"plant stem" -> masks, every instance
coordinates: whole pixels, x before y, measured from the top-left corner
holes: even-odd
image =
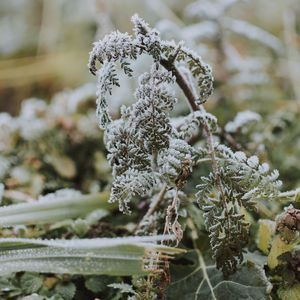
[[[217,300],[216,295],[215,297],[214,289],[212,285],[206,269],[207,269],[207,267],[202,254],[200,250],[197,246],[198,235],[196,227],[192,219],[188,217],[187,221],[187,225],[190,227],[191,231],[192,240],[194,248],[198,256],[199,265],[201,268],[203,274],[203,278],[207,281],[208,286],[211,292],[211,295],[213,300]]]
[[[161,58],[160,63],[163,67],[174,75],[176,79],[176,81],[178,85],[181,89],[186,97],[186,98],[191,109],[191,111],[196,111],[200,109],[196,103],[196,98],[193,91],[188,83],[177,68],[175,66],[172,62],[166,59],[162,59]]]
[[[250,154],[243,146],[234,139],[232,135],[228,133],[223,130],[220,134],[220,137],[226,140],[235,150],[242,151],[248,155]]]
[[[189,105],[190,109],[192,112],[200,110],[204,113],[206,112],[203,105],[199,105],[195,102],[198,98],[195,94],[194,90],[186,79],[176,67],[174,61],[171,56],[171,59],[160,58],[160,63],[165,69],[173,74],[176,78],[176,82],[183,92]],[[206,137],[209,153],[212,163],[212,168],[218,188],[220,193],[221,199],[223,202],[226,216],[228,216],[228,210],[225,199],[225,194],[222,185],[216,156],[214,147],[213,138],[211,131],[210,131],[208,122],[205,120],[203,123],[203,129]],[[137,228],[139,228],[141,223],[155,211],[158,206],[163,199],[163,197],[166,191],[166,187],[161,190],[156,201],[150,206],[148,211],[139,224]],[[228,222],[228,232],[230,232],[230,225]]]
[[[176,67],[172,61],[165,59],[161,59],[160,62],[163,67],[174,75],[176,79],[177,84],[181,89],[186,97],[188,103],[192,112],[200,110],[201,112],[206,113],[205,109],[203,105],[197,105],[196,101],[198,98],[195,94],[193,89],[186,79],[180,72]],[[207,120],[204,120],[203,125],[203,130],[206,137],[207,144],[212,163],[212,168],[213,172],[220,195],[222,201],[224,205],[225,213],[226,217],[229,214],[226,202],[225,195],[222,184],[220,175],[219,168],[214,147],[213,136],[208,124]],[[230,223],[228,218],[227,227],[229,234],[230,232]]]
[[[159,206],[160,205],[164,198],[164,196],[167,190],[167,185],[168,184],[164,183],[159,194],[157,196],[153,202],[151,202],[151,203],[148,210],[136,228],[135,232],[136,231],[141,227],[143,222],[153,214]]]
[[[299,193],[300,195],[300,188],[297,188],[297,189],[289,191],[279,193],[278,197],[280,200],[280,198],[288,201],[292,201],[292,199],[290,198],[294,197],[296,198]]]
[[[177,84],[181,89],[185,95],[189,105],[192,112],[200,110],[200,111],[205,112],[205,109],[202,104],[198,106],[196,102],[197,98],[193,90],[190,85],[173,63],[165,59],[161,59],[160,64],[166,69],[171,72],[175,76]],[[223,188],[222,188],[220,176],[218,170],[218,165],[214,148],[213,141],[213,137],[211,132],[209,128],[209,125],[205,119],[203,125],[203,129],[206,136],[207,143],[212,163],[213,173],[214,171],[215,176],[221,195],[221,197],[225,199]]]

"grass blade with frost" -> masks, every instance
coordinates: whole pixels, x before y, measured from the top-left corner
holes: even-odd
[[[161,260],[160,256],[169,257],[173,254],[184,252],[183,250],[155,244],[155,242],[171,238],[162,236],[152,236],[148,237],[134,237],[109,239],[109,238],[70,240],[45,240],[14,238],[6,238],[0,239],[0,276],[7,275],[16,272],[24,271],[44,273],[98,275],[102,274],[119,276],[142,275],[150,271],[158,270]]]
[[[51,199],[39,200],[35,202],[18,204],[2,207],[0,207],[0,226],[28,225],[39,224],[47,224],[69,219],[80,217],[83,217],[94,210],[99,209],[103,209],[103,212],[114,207],[111,204],[107,203],[108,197],[108,193],[104,192],[102,193],[75,196],[77,197],[71,196],[69,198],[57,196],[55,199]]]

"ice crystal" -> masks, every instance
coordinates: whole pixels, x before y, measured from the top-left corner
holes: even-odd
[[[212,132],[216,131],[217,127],[217,118],[211,114],[204,111],[198,111],[194,112],[185,117],[183,121],[180,125],[177,130],[180,137],[184,139],[188,140],[193,137],[192,136],[196,134],[198,129],[205,123],[207,124]]]
[[[132,168],[139,170],[143,170],[150,167],[150,161],[147,153],[145,149],[143,144],[135,138],[135,129],[128,124],[125,119],[121,119],[113,122],[107,129],[105,133],[105,139],[106,147],[108,151],[108,155],[107,157],[112,167],[113,171],[113,176],[117,176],[125,172],[127,169]]]
[[[187,159],[191,159],[195,150],[188,143],[181,139],[177,139],[173,138],[171,140],[169,148],[164,150],[159,153],[158,158],[158,166],[159,164],[161,174],[168,177],[172,177],[177,176],[181,168],[183,161]]]

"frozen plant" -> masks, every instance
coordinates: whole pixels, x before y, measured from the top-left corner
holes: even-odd
[[[281,185],[277,170],[270,172],[267,164],[260,164],[257,156],[247,158],[244,152],[235,152],[224,145],[215,143],[215,137],[218,133],[217,119],[205,110],[203,105],[212,93],[213,80],[211,68],[193,51],[185,47],[183,43],[177,43],[162,40],[157,30],[153,29],[143,20],[136,15],[132,18],[134,35],[117,31],[107,35],[103,39],[95,43],[90,55],[89,66],[91,73],[98,77],[97,99],[97,114],[100,126],[104,131],[104,139],[108,153],[107,157],[112,168],[113,179],[110,198],[110,202],[119,202],[120,212],[129,213],[133,201],[139,199],[150,199],[149,209],[140,224],[144,224],[158,212],[164,212],[165,224],[154,231],[175,234],[178,243],[183,237],[184,232],[179,221],[179,212],[182,197],[188,192],[185,188],[193,169],[202,163],[209,161],[212,169],[206,175],[199,178],[198,191],[195,195],[188,194],[186,202],[196,197],[204,216],[206,228],[208,232],[213,256],[219,269],[227,276],[235,272],[239,263],[243,261],[243,253],[249,238],[249,225],[244,212],[255,210],[257,203],[262,199],[277,199]],[[147,53],[152,59],[149,71],[139,76],[134,96],[137,101],[131,106],[121,108],[120,119],[115,119],[110,115],[107,102],[114,87],[121,86],[116,71],[119,67],[126,75],[136,77],[130,62]],[[170,121],[170,115],[177,101],[173,91],[175,82],[182,91],[192,113],[175,123]],[[199,131],[205,142],[202,148],[196,147],[190,142]],[[258,115],[247,112],[247,122],[260,119]],[[232,127],[240,127],[240,121]]]

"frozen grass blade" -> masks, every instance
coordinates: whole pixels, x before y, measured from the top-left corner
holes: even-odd
[[[166,254],[170,255],[183,252],[185,250],[158,245],[154,242],[171,238],[168,236],[154,236],[152,237],[136,237],[109,239],[107,238],[102,239],[64,240],[45,240],[27,239],[9,238],[0,239],[0,276],[7,275],[16,272],[24,271],[44,273],[69,274],[81,274],[86,275],[99,274],[120,276],[141,275],[146,274],[147,272],[159,270],[159,265],[163,257],[167,257]]]
[[[48,224],[72,218],[83,217],[94,210],[99,209],[103,209],[104,215],[108,209],[113,209],[112,205],[107,203],[108,197],[109,196],[107,192],[77,196],[63,197],[57,197],[54,199],[49,199],[39,200],[35,202],[18,204],[2,207],[0,209],[0,226],[28,225],[37,224]]]

